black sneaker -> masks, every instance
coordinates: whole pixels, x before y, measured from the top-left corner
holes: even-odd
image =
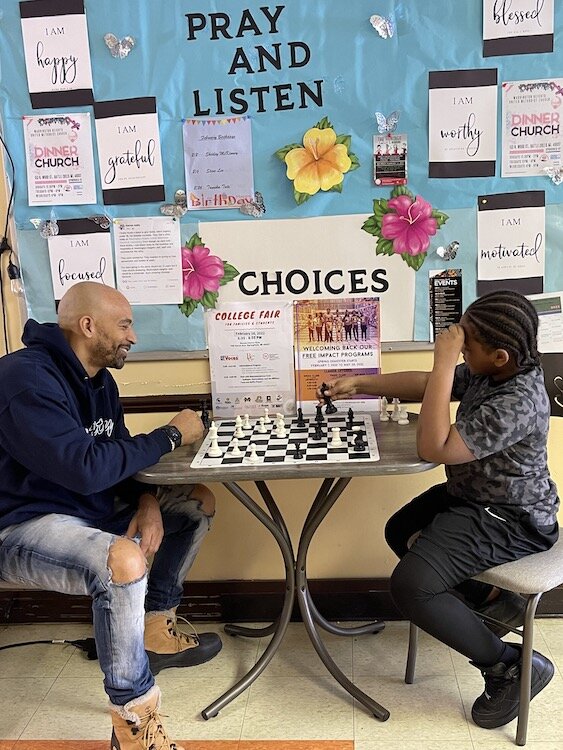
[[[486,615],[514,628],[520,627],[524,622],[525,611],[527,602],[525,598],[513,592],[502,589],[496,599],[474,608],[474,612]],[[501,637],[502,637],[511,631],[499,624],[484,621],[485,623],[492,632]]]
[[[521,662],[508,667],[502,662],[481,670],[485,681],[485,690],[475,701],[472,708],[472,717],[475,724],[483,728],[491,729],[505,725],[517,717],[519,709]],[[554,673],[554,666],[548,659],[538,652],[533,651],[532,662],[531,699],[535,697],[550,681]],[[522,648],[515,645],[514,648]]]
[[[198,634],[194,644],[190,647],[185,649],[170,653],[159,653],[147,650],[147,654],[151,671],[153,675],[157,675],[162,669],[173,667],[188,667],[200,665],[212,659],[222,649],[222,643],[220,637],[216,633],[209,632]]]

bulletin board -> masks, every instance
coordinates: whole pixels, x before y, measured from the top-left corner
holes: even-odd
[[[191,210],[180,217],[182,244],[199,233],[204,244],[203,226],[215,224],[213,254],[236,266],[228,236],[235,234],[236,222],[244,222],[253,249],[254,269],[240,267],[228,288],[233,290],[244,271],[267,273],[283,267],[283,248],[271,248],[263,240],[268,222],[287,220],[305,268],[329,271],[341,266],[347,279],[352,269],[346,266],[349,248],[367,240],[362,226],[374,211],[374,200],[390,197],[390,188],[374,185],[374,135],[398,118],[395,131],[408,137],[408,188],[449,218],[431,239],[423,266],[416,272],[399,257],[375,255],[376,239],[367,244],[357,286],[344,285],[344,296],[378,294],[383,309],[382,340],[389,342],[384,319],[404,315],[406,289],[413,318],[411,342],[428,342],[428,272],[445,266],[436,249],[459,242],[455,266],[463,271],[464,307],[476,297],[476,204],[478,195],[534,190],[546,191],[546,292],[563,289],[563,184],[556,185],[548,176],[501,178],[500,126],[494,176],[451,179],[429,177],[428,120],[429,72],[496,68],[500,99],[501,82],[563,76],[563,6],[556,2],[552,52],[483,57],[483,0],[400,0],[353,0],[286,0],[281,2],[213,0],[154,2],[150,0],[85,0],[94,103],[154,97],[157,105],[164,183],[164,200],[104,206],[100,177],[96,169],[96,202],[88,205],[28,206],[22,116],[93,111],[94,104],[32,109],[27,79],[18,0],[2,0],[0,12],[0,82],[2,133],[15,164],[15,242],[21,263],[29,315],[43,322],[56,319],[46,240],[36,228],[40,222],[104,215],[110,219],[159,215],[162,203],[173,203],[175,191],[186,188],[182,134],[184,119],[251,117],[254,188],[261,194],[265,210],[254,216],[241,213],[238,207],[219,210]],[[301,144],[304,134],[319,123],[330,126],[354,158],[354,169],[348,169],[339,188],[319,192],[299,201],[278,152],[289,144]],[[197,352],[206,348],[202,304],[185,316],[176,304],[134,306],[139,351]],[[312,232],[300,232],[309,218],[357,216],[357,223],[335,247],[328,236],[319,246],[309,241]],[[312,279],[302,297],[328,294],[326,288]],[[124,52],[115,56],[103,37],[112,33]],[[71,0],[43,0],[60,13]],[[292,296],[291,290],[270,288],[275,297]],[[371,279],[389,277],[393,282],[373,287]],[[254,289],[253,294],[264,298],[266,291]],[[94,160],[99,156],[93,134]],[[135,42],[126,50],[128,36]]]

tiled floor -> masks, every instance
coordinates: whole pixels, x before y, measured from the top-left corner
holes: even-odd
[[[468,719],[471,703],[482,690],[482,677],[463,657],[421,633],[416,681],[412,686],[403,683],[408,628],[405,622],[390,622],[381,634],[350,638],[325,635],[325,643],[338,665],[364,690],[392,712],[389,721],[382,723],[372,717],[335,683],[315,654],[301,624],[291,624],[281,649],[262,676],[215,718],[204,721],[199,712],[252,666],[266,642],[223,636],[224,649],[212,662],[195,668],[162,671],[157,680],[163,692],[162,708],[170,734],[189,750],[490,750],[513,747],[516,722],[493,731],[479,729]],[[70,646],[40,645],[0,651],[0,750],[109,750],[110,723],[98,663],[88,661],[83,653]],[[561,750],[563,739],[563,619],[537,620],[535,646],[556,664],[556,673],[550,685],[532,703],[527,750]],[[78,639],[92,634],[88,626],[73,624],[26,626],[0,627],[0,645],[16,641],[57,638]],[[214,625],[204,628],[222,632],[222,627]]]

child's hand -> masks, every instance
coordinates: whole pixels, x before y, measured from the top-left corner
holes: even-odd
[[[325,395],[329,396],[333,400],[345,398],[348,398],[356,394],[356,388],[355,384],[356,378],[353,376],[346,376],[327,383],[327,388],[325,391]],[[320,402],[324,400],[319,388],[317,391],[317,396]]]
[[[460,325],[456,324],[450,326],[448,329],[440,333],[436,339],[434,351],[434,364],[442,365],[453,368],[456,366],[459,357],[464,344],[465,336],[463,328]]]

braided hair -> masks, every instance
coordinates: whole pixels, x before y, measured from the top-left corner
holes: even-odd
[[[501,290],[485,294],[469,305],[464,314],[465,319],[473,325],[476,336],[481,343],[492,347],[506,350],[514,360],[518,368],[522,371],[528,370],[540,364],[540,355],[537,348],[538,315],[534,306],[527,298],[516,292],[508,290]]]

